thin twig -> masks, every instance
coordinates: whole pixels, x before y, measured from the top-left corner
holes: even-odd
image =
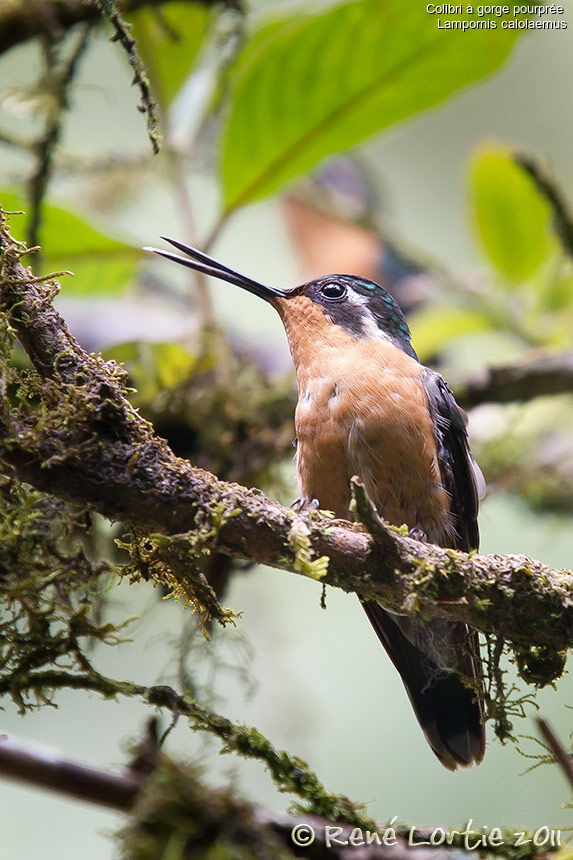
[[[214,244],[217,240],[229,217],[230,217],[230,213],[223,213],[213,227],[204,243],[204,248],[206,252],[210,252]]]
[[[35,149],[35,140],[14,134],[5,130],[0,129],[0,144],[22,151],[30,153],[34,153]]]
[[[128,810],[132,805],[142,782],[141,775],[127,769],[119,774],[71,761],[55,753],[53,749],[33,747],[3,735],[0,738],[0,775],[7,777],[38,787],[46,788],[76,799],[85,800],[118,810]]]
[[[158,131],[157,105],[151,93],[150,85],[146,70],[136,48],[136,41],[131,34],[132,27],[125,21],[120,13],[116,0],[95,0],[102,13],[111,23],[115,31],[110,41],[118,41],[125,51],[129,63],[133,71],[132,85],[138,86],[140,93],[140,102],[137,109],[146,115],[147,131],[154,155],[159,153],[161,144],[161,136]]]
[[[531,156],[519,153],[514,156],[514,161],[532,177],[538,190],[550,203],[553,211],[556,231],[560,237],[564,247],[569,255],[573,257],[573,216],[570,210],[568,202],[556,183]]]
[[[28,182],[30,205],[30,220],[28,226],[28,245],[37,245],[39,240],[39,230],[42,218],[43,203],[53,167],[54,154],[61,136],[63,117],[69,105],[69,89],[78,67],[79,62],[87,47],[92,25],[84,23],[76,45],[67,61],[58,70],[55,44],[48,36],[44,41],[45,75],[52,103],[43,134],[34,146],[37,159],[36,166]]]
[[[172,172],[172,186],[176,195],[183,228],[183,234],[188,242],[194,243],[196,236],[195,220],[185,174],[183,154],[174,147],[166,147]],[[198,321],[201,327],[215,330],[217,326],[212,300],[205,276],[200,273],[190,273],[189,279],[195,290],[194,296],[198,314]]]
[[[573,790],[573,755],[567,752],[545,719],[540,717],[536,719],[540,731],[551,750],[555,758],[571,787]]]

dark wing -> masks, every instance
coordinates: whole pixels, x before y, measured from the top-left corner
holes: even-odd
[[[450,389],[445,381],[438,373],[425,368],[421,377],[421,381],[426,392],[431,415],[436,431],[439,461],[443,484],[451,498],[451,508],[455,521],[456,532],[454,548],[466,551],[479,548],[479,532],[477,518],[479,499],[485,494],[485,481],[471,453],[466,429],[467,417],[465,413],[458,405]]]
[[[436,620],[418,626],[406,617],[387,612],[376,601],[367,601],[363,606],[377,634],[401,676],[418,720],[434,753],[449,770],[481,762],[485,748],[485,737],[479,691],[482,683],[477,633],[463,624]],[[439,374],[424,368],[421,380],[427,395],[430,412],[435,427],[442,481],[449,494],[456,530],[453,542],[456,548],[466,551],[479,548],[477,516],[479,498],[485,488],[483,477],[469,449],[465,414],[457,404],[449,387]],[[466,687],[464,677],[472,683]]]
[[[445,767],[453,771],[459,766],[466,767],[481,761],[485,750],[485,737],[479,693],[482,684],[477,635],[464,624],[436,620],[417,625],[404,616],[399,616],[384,610],[376,601],[367,601],[362,605],[374,629],[400,675],[418,721],[433,752]],[[440,644],[451,659],[452,648],[457,652],[450,672],[432,658],[440,648]],[[472,687],[467,687],[461,676],[472,681]]]

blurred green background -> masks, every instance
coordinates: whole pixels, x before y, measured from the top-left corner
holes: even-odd
[[[224,603],[243,614],[234,632],[222,631],[215,646],[224,659],[244,667],[254,685],[246,684],[235,671],[204,669],[205,679],[220,697],[216,708],[234,719],[256,726],[278,746],[305,759],[329,788],[368,803],[369,812],[384,821],[394,817],[419,825],[460,825],[471,819],[479,826],[567,827],[572,813],[562,808],[568,790],[558,769],[545,766],[523,776],[531,762],[492,737],[482,766],[452,775],[437,764],[418,727],[401,684],[354,597],[328,590],[326,612],[321,610],[318,584],[277,570],[257,569],[236,575]],[[518,40],[507,62],[492,76],[434,108],[369,139],[356,150],[378,198],[378,216],[394,235],[463,279],[482,276],[486,263],[469,213],[469,164],[477,146],[496,140],[542,157],[567,197],[573,200],[572,119],[569,94],[573,89],[573,11],[567,3],[568,30],[531,33]],[[185,238],[173,169],[164,151],[152,167],[84,176],[71,167],[57,170],[49,197],[88,215],[91,223],[135,246],[157,243],[159,234]],[[62,143],[63,150],[89,158],[123,150],[147,157],[145,131],[125,59],[100,29],[82,65]],[[121,824],[121,817],[4,782],[0,784],[0,845],[5,856],[91,859],[114,855],[109,834]],[[147,709],[129,701],[110,702],[84,693],[61,693],[57,710],[47,708],[21,719],[9,703],[0,720],[0,730],[53,745],[73,757],[100,764],[121,764],[125,741],[140,732]],[[168,679],[174,670],[174,636],[184,627],[187,611],[172,601],[160,601],[150,587],[121,585],[108,596],[111,617],[139,614],[131,644],[99,655],[101,671],[145,683]],[[250,205],[234,214],[211,249],[214,255],[256,278],[283,287],[306,278],[286,224],[281,200],[275,196]],[[558,567],[573,564],[571,514],[533,510],[522,498],[498,487],[481,505],[482,552],[523,552]],[[150,336],[144,303],[165,338],[191,334],[179,305],[163,319],[166,300],[149,290],[132,305],[124,292],[116,314],[128,317],[125,337],[111,325],[115,310],[100,297],[77,298],[64,278],[60,306],[72,329],[89,338],[89,319],[99,319],[93,349],[109,324],[111,342]],[[278,809],[286,808],[291,798],[277,794],[260,764],[219,756],[217,744],[180,723],[169,737],[168,749],[185,757],[201,757],[212,780],[232,780],[247,796]],[[269,307],[223,283],[208,285],[218,320],[242,342],[258,341],[273,354],[276,368],[288,369],[287,345],[280,322]],[[522,349],[508,337],[480,332],[448,340],[442,360],[443,373],[457,378],[470,368],[511,358]],[[214,222],[218,201],[207,136],[184,170],[199,238],[205,238]],[[538,694],[539,709],[566,742],[572,729],[573,682],[567,673],[557,687]],[[39,59],[34,46],[24,44],[0,58],[0,81],[4,92],[36,77]],[[29,158],[12,147],[0,147],[0,186],[13,187],[29,168]],[[34,128],[34,111],[25,115],[22,100],[14,95],[0,102],[0,126],[10,129]],[[189,112],[184,98],[172,115],[173,135],[183,135]],[[482,406],[471,419],[477,435],[487,435],[492,410]],[[285,499],[295,498],[294,464],[287,464]],[[521,735],[535,735],[531,711],[514,728]],[[523,752],[538,753],[535,741],[523,739]],[[254,10],[264,12],[279,4],[258,2]],[[179,271],[161,274],[178,284]],[[462,41],[470,36],[453,32],[449,38]],[[552,414],[553,400],[540,407]],[[75,269],[73,259],[57,265]],[[421,317],[420,338],[428,336]],[[533,325],[544,327],[542,314]]]

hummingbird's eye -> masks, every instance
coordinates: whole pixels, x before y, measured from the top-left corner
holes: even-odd
[[[347,290],[345,286],[336,282],[330,282],[325,284],[320,288],[320,292],[323,297],[331,301],[340,300],[346,296]]]

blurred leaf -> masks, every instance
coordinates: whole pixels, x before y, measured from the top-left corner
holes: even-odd
[[[189,378],[197,362],[196,357],[187,351],[180,344],[159,342],[155,343],[134,341],[116,345],[103,353],[104,358],[113,358],[118,361],[126,363],[133,384],[137,390],[137,404],[148,403],[162,390],[175,388]]]
[[[173,388],[180,384],[189,378],[190,373],[196,362],[196,358],[178,344],[168,343],[156,343],[151,345],[157,369],[157,377],[162,388]]]
[[[492,324],[487,318],[474,311],[448,306],[428,306],[410,315],[408,321],[412,334],[412,343],[421,361],[426,360],[438,353],[443,347],[453,340],[464,335],[488,331],[492,331]]]
[[[557,261],[557,267],[554,260],[541,270],[540,277],[540,283],[537,290],[539,299],[536,311],[560,312],[567,308],[573,308],[573,263],[570,258],[566,257]]]
[[[154,95],[163,110],[167,108],[181,88],[192,70],[208,29],[211,13],[208,7],[198,3],[172,2],[160,7],[144,8],[132,15],[135,36],[138,44],[138,49],[150,77]]]
[[[479,149],[470,164],[473,217],[485,251],[492,263],[506,280],[507,287],[516,286],[534,274],[537,270],[559,247],[551,228],[551,207],[547,200],[539,193],[531,176],[515,163],[510,148],[497,145],[489,145]]]
[[[65,269],[72,270],[76,276],[62,279],[63,287],[66,293],[83,294],[107,294],[121,292],[134,276],[138,260],[144,253],[138,248],[113,238],[95,229],[80,217],[59,206],[48,204],[43,209],[43,220],[41,230],[42,256],[42,273]],[[0,188],[0,204],[6,211],[26,210],[28,205],[23,196],[13,191]],[[12,216],[11,223],[14,235],[23,241],[26,235],[27,216]]]
[[[232,109],[221,141],[224,208],[226,212],[270,194],[287,181],[309,169],[326,156],[352,147],[373,133],[445,99],[451,93],[497,68],[508,55],[518,31],[504,29],[470,30],[461,35],[438,29],[436,16],[427,14],[419,0],[357,0],[316,15],[292,16],[266,26],[254,34],[234,69]]]

